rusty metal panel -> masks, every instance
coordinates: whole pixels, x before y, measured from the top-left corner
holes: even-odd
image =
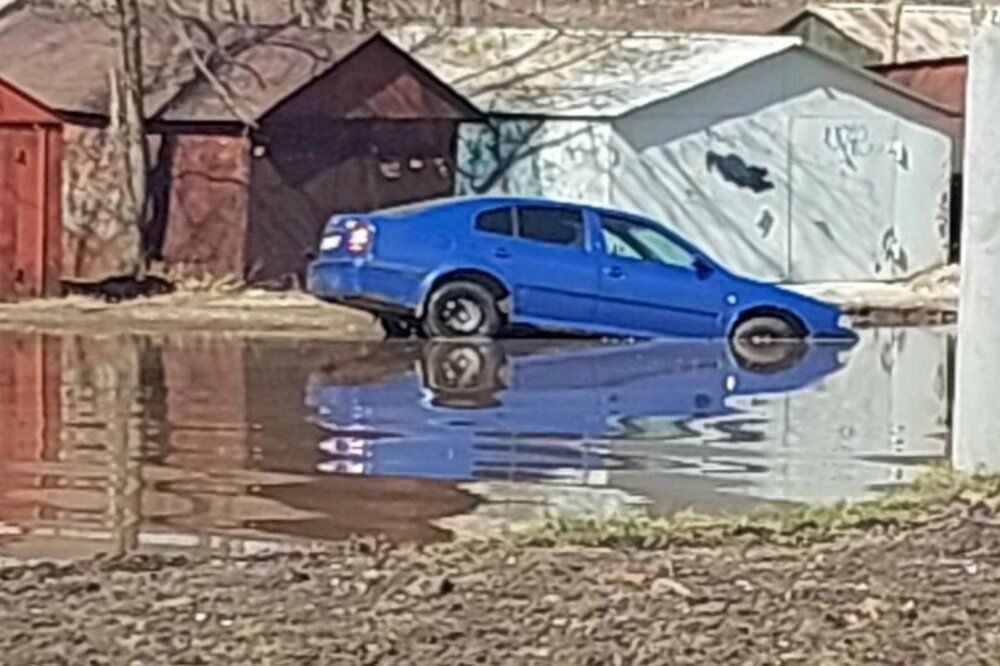
[[[9,123],[59,124],[58,118],[28,95],[1,79],[0,80],[0,122]]]
[[[195,272],[218,276],[242,276],[246,241],[250,174],[248,143],[244,137],[187,135],[167,138],[173,140],[169,212],[162,253],[164,260],[170,265],[181,265]]]
[[[449,121],[384,121],[328,122],[301,125],[295,132],[277,131],[259,137],[253,149],[251,202],[246,261],[246,278],[255,284],[302,285],[309,254],[315,251],[325,222],[335,213],[359,212],[453,194],[454,190],[456,123]]]
[[[964,114],[967,71],[967,58],[905,64],[879,66],[872,69],[895,83],[911,89],[923,96]]]
[[[46,148],[45,197],[45,208],[43,271],[42,293],[46,296],[60,295],[62,291],[62,213],[63,137],[62,127],[57,126],[47,126],[45,134]]]
[[[53,251],[58,256],[50,230],[54,227],[53,217],[58,218],[58,206],[52,201],[54,184],[47,180],[53,173],[50,150],[58,142],[51,138],[52,129],[41,126],[10,124],[0,126],[0,299],[12,299],[36,297],[52,293],[53,279],[47,270],[53,260]]]
[[[263,108],[269,111],[264,118],[266,125],[291,125],[304,121],[358,119],[407,120],[472,120],[480,118],[480,114],[439,80],[430,75],[384,39],[375,39],[345,58],[327,73],[305,84],[301,79],[293,94],[283,96]]]

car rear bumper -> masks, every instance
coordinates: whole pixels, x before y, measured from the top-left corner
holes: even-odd
[[[307,288],[310,293],[324,300],[375,312],[383,312],[397,314],[412,314],[416,309],[418,299],[414,296],[419,285],[414,279],[394,271],[382,269],[369,263],[346,261],[333,261],[320,259],[309,266],[307,277]]]

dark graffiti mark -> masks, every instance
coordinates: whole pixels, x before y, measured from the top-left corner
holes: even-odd
[[[769,210],[765,209],[758,220],[756,224],[761,233],[761,238],[767,238],[774,227],[775,220],[773,215]]]
[[[820,232],[824,234],[827,238],[831,240],[835,240],[835,236],[830,226],[826,221],[813,219],[812,222]]]
[[[882,243],[883,257],[885,261],[904,273],[908,271],[909,267],[908,256],[906,251],[894,228],[887,229],[882,238]]]
[[[896,142],[890,146],[888,153],[895,159],[898,166],[904,170],[909,170],[910,164],[910,156],[908,148],[900,142]]]
[[[706,166],[709,172],[716,171],[721,175],[723,179],[741,188],[749,189],[758,194],[775,188],[774,183],[768,180],[768,169],[749,165],[739,156],[735,154],[729,154],[724,156],[709,150],[706,156]]]
[[[845,166],[853,171],[857,171],[857,160],[872,154],[875,146],[871,143],[869,130],[866,125],[857,123],[829,126],[824,129],[824,144],[832,151],[838,154],[841,161]]]

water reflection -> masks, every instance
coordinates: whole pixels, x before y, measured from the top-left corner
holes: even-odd
[[[788,499],[812,501],[869,496],[915,475],[924,464],[947,456],[948,337],[931,331],[871,331],[850,351],[824,346],[790,349],[776,358],[736,358],[724,344],[694,342],[604,346],[585,343],[514,341],[500,345],[310,342],[229,337],[217,334],[83,336],[0,334],[0,555],[75,556],[163,548],[246,553],[301,539],[337,539],[353,533],[382,533],[400,541],[446,539],[452,529],[482,528],[554,509],[587,513],[643,507],[666,512],[682,506],[744,508],[760,500]]]
[[[331,435],[319,445],[330,457],[321,469],[346,474],[410,476],[461,480],[484,479],[607,484],[607,471],[633,469],[645,464],[620,450],[620,441],[654,438],[664,443],[695,434],[694,423],[736,413],[729,400],[738,396],[791,391],[810,384],[841,367],[844,347],[792,345],[771,348],[773,358],[760,369],[746,369],[722,341],[670,341],[630,345],[561,347],[552,343],[463,343],[433,342],[395,354],[395,359],[411,358],[395,375],[358,383],[346,380],[343,368],[333,367],[312,376],[306,402],[318,413],[317,422]]]

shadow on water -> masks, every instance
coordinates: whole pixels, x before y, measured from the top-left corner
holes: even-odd
[[[820,345],[771,349],[766,357],[742,358],[720,342],[672,341],[606,345],[580,340],[513,340],[502,343],[380,342],[339,343],[245,338],[206,333],[92,336],[0,334],[0,555],[66,557],[160,549],[244,553],[280,548],[304,539],[334,540],[354,534],[383,534],[394,540],[434,541],[459,532],[480,532],[551,513],[589,514],[647,510],[663,513],[685,508],[744,510],[766,500],[820,501],[867,497],[914,477],[924,464],[947,457],[948,336],[927,331],[872,330],[852,349]]]

